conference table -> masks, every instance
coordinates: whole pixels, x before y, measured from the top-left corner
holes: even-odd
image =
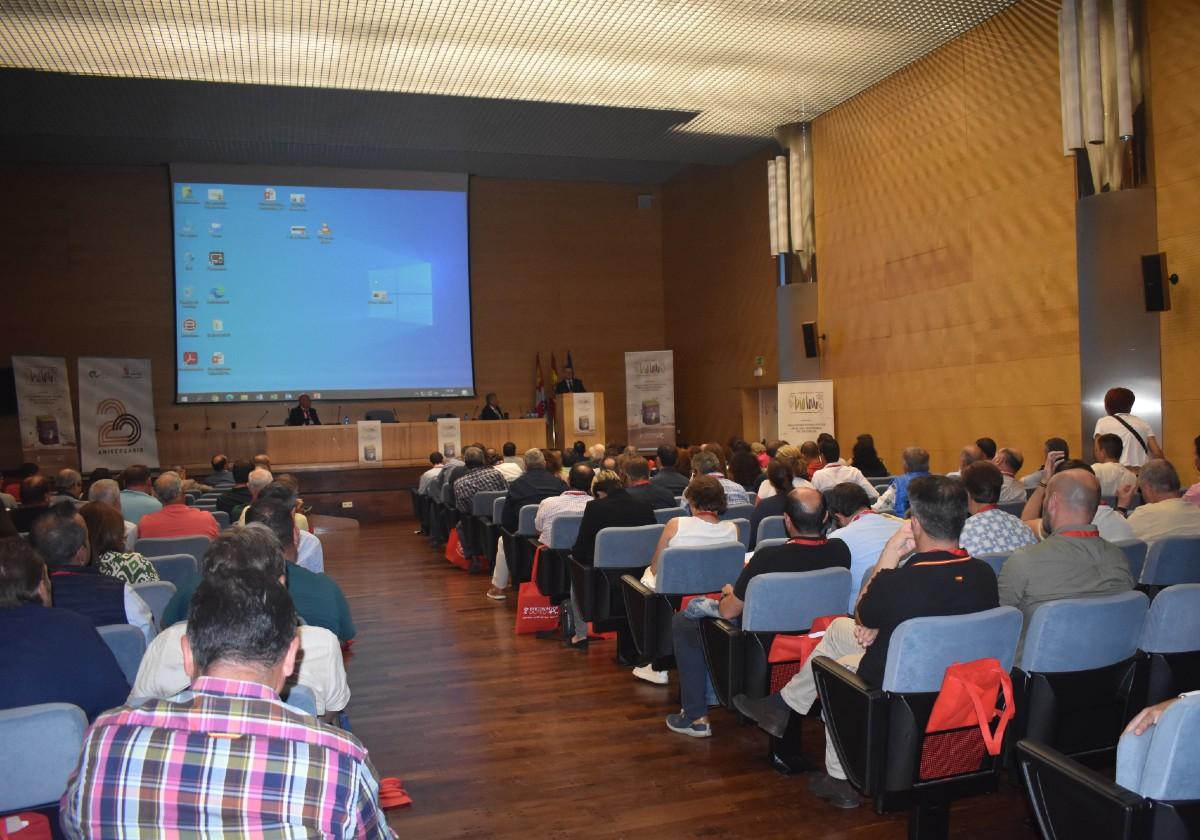
[[[308,467],[331,465],[346,467],[358,464],[358,432],[356,424],[285,427],[270,427],[265,430],[265,451],[274,465],[302,465]],[[363,468],[415,466],[427,465],[430,453],[437,449],[437,424],[433,422],[382,423],[382,459]],[[490,421],[461,421],[461,440],[463,447],[476,441],[499,451],[505,442],[514,442],[519,454],[528,449],[547,446],[547,423],[541,418]]]

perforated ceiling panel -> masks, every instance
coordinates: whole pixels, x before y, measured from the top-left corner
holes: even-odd
[[[588,125],[589,149],[558,146],[555,153],[625,159],[723,162],[731,152],[728,143],[708,147],[704,139],[730,138],[762,144],[776,125],[814,117],[1010,5],[1011,0],[426,0],[411,3],[394,0],[257,0],[0,0],[0,67],[148,80],[175,80],[508,101],[670,113],[654,136],[629,137],[623,118]],[[550,137],[563,132],[561,124],[535,119],[540,114],[560,114],[554,109],[522,108],[505,111],[504,136]],[[455,126],[445,126],[446,142],[434,148],[456,148]],[[536,143],[511,153],[546,154]]]

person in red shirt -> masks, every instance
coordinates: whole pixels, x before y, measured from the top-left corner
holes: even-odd
[[[163,505],[162,511],[144,515],[138,524],[139,537],[152,538],[191,536],[201,535],[216,539],[220,531],[218,524],[209,511],[187,506],[182,489],[182,480],[177,473],[169,471],[161,474],[154,482],[154,492]]]

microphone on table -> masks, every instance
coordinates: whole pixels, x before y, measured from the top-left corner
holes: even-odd
[[[342,404],[338,404],[338,409],[336,415],[336,423],[342,423]]]
[[[205,432],[211,431],[211,427],[209,421],[209,417],[207,409],[205,409]]]
[[[258,420],[256,424],[256,428],[262,428],[261,424],[263,419],[267,417],[269,413],[269,409],[262,414],[262,415]]]

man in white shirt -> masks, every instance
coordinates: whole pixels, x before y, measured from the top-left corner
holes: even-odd
[[[1053,437],[1046,440],[1044,444],[1044,454],[1057,451],[1062,453],[1064,459],[1070,459],[1069,445],[1065,439],[1058,437]],[[1020,479],[1027,492],[1036,488],[1039,483],[1048,482],[1050,476],[1046,476],[1044,469],[1040,468]]]
[[[1016,474],[1021,468],[1024,462],[1022,453],[1018,450],[1006,447],[998,451],[993,462],[1000,470],[1003,476],[1003,484],[998,504],[1002,505],[1026,501],[1027,495],[1024,485],[1016,479]]]
[[[575,464],[568,473],[568,490],[557,496],[548,497],[539,502],[534,524],[535,529],[539,535],[539,543],[548,546],[551,542],[553,524],[556,518],[565,513],[582,513],[588,502],[592,501],[591,490],[594,473],[587,464]]]
[[[506,482],[510,484],[524,474],[523,459],[516,457],[516,445],[512,442],[506,442],[502,448],[503,457],[501,461],[494,464],[494,468],[505,478]]]
[[[841,464],[840,447],[835,438],[827,437],[818,444],[825,465],[812,474],[811,485],[822,494],[841,483],[852,483],[860,486],[872,501],[878,498],[878,493],[870,483],[857,468]]]
[[[831,522],[836,525],[836,530],[830,532],[829,536],[842,540],[851,552],[851,587],[847,612],[853,615],[863,575],[875,565],[884,546],[904,521],[889,514],[877,513],[870,508],[871,500],[857,483],[843,483],[835,486],[824,494]]]
[[[1181,483],[1177,472],[1171,463],[1163,459],[1152,459],[1144,464],[1138,474],[1138,482],[1144,502],[1128,515],[1128,523],[1137,538],[1149,544],[1164,538],[1180,536],[1200,536],[1200,508],[1181,499]],[[1132,498],[1134,489],[1133,485],[1126,485],[1120,490],[1116,511],[1124,513]]]
[[[421,475],[418,486],[418,495],[428,495],[429,486],[431,481],[440,474],[444,466],[442,453],[436,451],[430,454],[429,459],[432,466]]]
[[[1094,472],[1101,486],[1101,496],[1115,497],[1122,486],[1136,484],[1136,476],[1121,463],[1123,451],[1123,442],[1119,435],[1109,433],[1098,436],[1094,441],[1094,454],[1096,461],[1093,465]]]
[[[88,494],[89,501],[96,502],[102,502],[115,508],[118,512],[122,512],[121,501],[121,494],[117,481],[110,479],[99,479],[90,486]],[[138,529],[136,524],[125,519],[124,523],[125,533],[125,549],[128,553],[133,551],[138,535]]]
[[[1123,448],[1120,462],[1124,465],[1136,469],[1152,458],[1163,459],[1163,454],[1152,428],[1147,422],[1131,414],[1135,396],[1128,388],[1111,388],[1104,396],[1106,416],[1099,418],[1094,429],[1094,439],[1109,433],[1118,435],[1122,439]]]

